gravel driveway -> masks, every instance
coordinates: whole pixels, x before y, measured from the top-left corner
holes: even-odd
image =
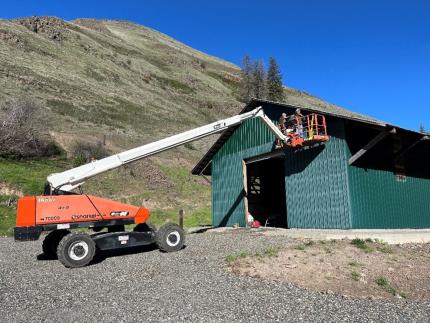
[[[224,233],[210,232],[188,235],[185,249],[179,252],[167,254],[154,250],[131,254],[123,254],[105,258],[87,267],[70,270],[65,268],[57,261],[36,259],[41,249],[41,242],[16,243],[10,238],[0,238],[0,322],[21,322],[44,321],[52,322],[127,321],[268,321],[352,321],[356,322],[371,321],[412,321],[429,322],[430,304],[405,300],[386,301],[380,300],[355,300],[338,296],[311,292],[286,284],[278,284],[245,277],[238,277],[225,270],[224,259],[226,255],[242,251],[261,251],[271,245],[287,245],[290,241],[288,237],[271,236],[267,237],[255,232],[238,230]]]

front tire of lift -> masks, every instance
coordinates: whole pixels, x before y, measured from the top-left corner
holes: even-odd
[[[52,231],[47,235],[43,241],[42,246],[43,254],[47,257],[51,259],[55,259],[57,256],[57,248],[59,243],[62,239],[62,238],[70,233],[70,231],[66,230],[55,230],[53,231]]]
[[[183,229],[178,225],[169,223],[164,225],[157,231],[156,236],[156,243],[158,247],[161,251],[168,252],[178,251],[183,248],[185,240],[185,234]]]
[[[75,268],[82,267],[90,263],[95,255],[96,249],[95,243],[89,235],[82,233],[70,233],[64,237],[60,242],[57,249],[57,255],[58,259],[65,267],[70,268]]]

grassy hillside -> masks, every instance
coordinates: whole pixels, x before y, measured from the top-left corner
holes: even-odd
[[[90,142],[105,141],[106,149],[112,153],[159,139],[237,113],[243,105],[238,99],[239,69],[234,65],[191,48],[159,32],[130,22],[83,19],[68,22],[52,17],[32,17],[15,20],[0,20],[0,100],[5,101],[25,95],[38,102],[42,107],[40,128],[47,131],[67,153],[77,139]],[[88,182],[85,188],[86,192],[137,204],[143,204],[152,209],[158,220],[176,215],[178,208],[184,208],[189,219],[197,218],[206,223],[210,220],[210,186],[205,180],[191,176],[189,170],[215,139],[211,137],[161,154],[130,166],[107,173]],[[13,222],[13,205],[8,207],[12,195],[40,193],[47,174],[71,167],[71,162],[63,158],[59,160],[19,161],[0,160],[0,232],[8,229],[6,223]],[[287,102],[295,104],[319,106],[328,104],[302,91],[286,88]]]

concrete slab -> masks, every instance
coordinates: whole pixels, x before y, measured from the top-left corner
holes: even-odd
[[[325,229],[290,229],[270,228],[249,229],[219,228],[209,230],[213,232],[223,232],[235,230],[247,230],[269,236],[285,236],[297,239],[322,240],[332,240],[347,239],[351,240],[356,238],[363,239],[379,239],[389,244],[420,243],[430,243],[430,229],[361,229],[347,230]]]

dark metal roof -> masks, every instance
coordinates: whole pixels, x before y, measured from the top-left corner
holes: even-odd
[[[323,107],[307,107],[298,105],[294,105],[259,99],[252,99],[242,110],[239,114],[240,114],[250,111],[255,108],[267,104],[271,104],[279,107],[280,108],[290,108],[295,109],[299,108],[304,111],[321,113],[325,115],[331,116],[358,122],[381,128],[394,127],[401,130],[401,128],[384,122],[365,115],[353,112],[349,110],[332,105],[327,105]],[[218,139],[206,153],[192,170],[192,174],[197,175],[211,175],[211,161],[214,156],[240,125],[238,125],[225,130]],[[411,130],[403,129],[402,130],[413,133],[419,133]]]

